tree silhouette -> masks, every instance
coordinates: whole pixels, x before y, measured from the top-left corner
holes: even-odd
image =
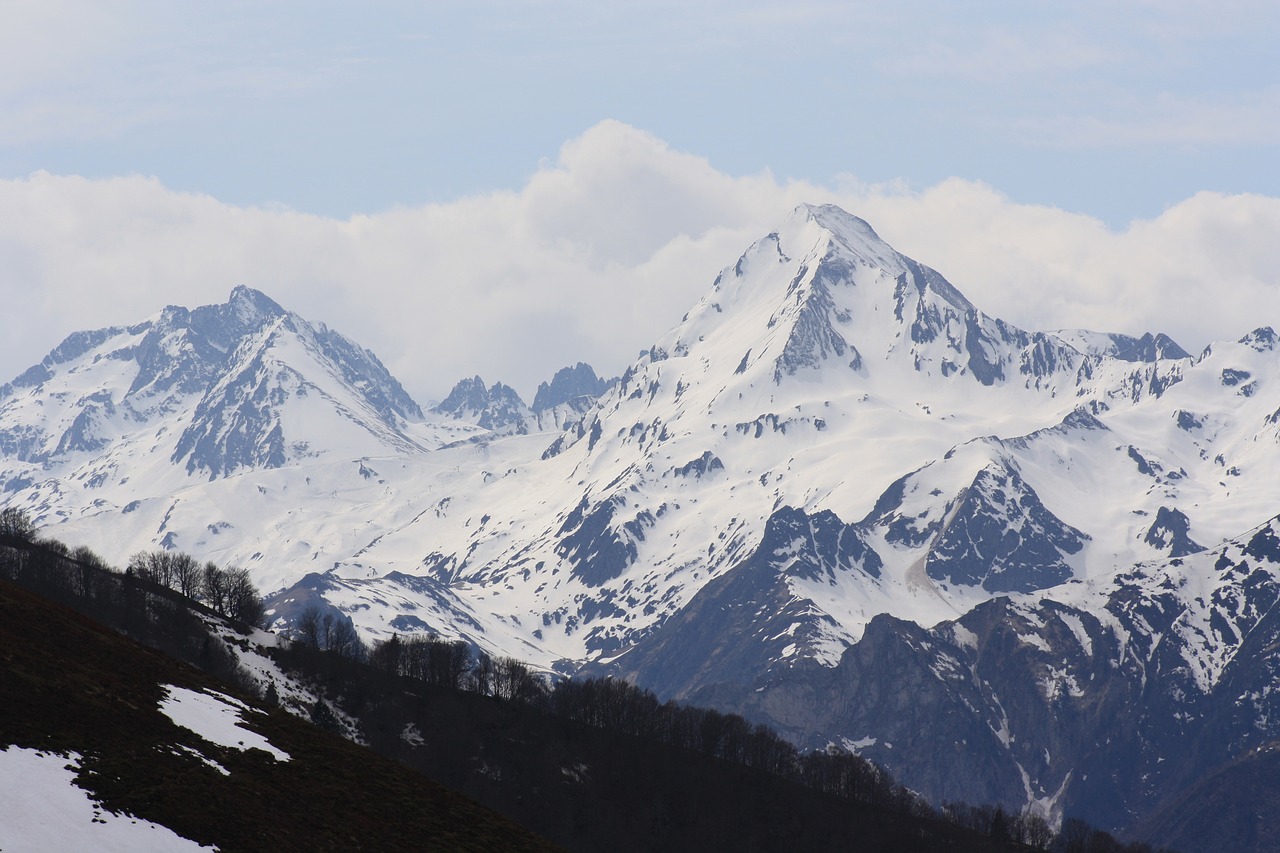
[[[34,540],[36,531],[34,524],[28,514],[22,509],[15,507],[6,507],[0,510],[0,536],[24,542],[30,542]]]

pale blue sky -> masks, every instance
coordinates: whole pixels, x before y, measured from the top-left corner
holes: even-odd
[[[610,117],[642,129],[732,175],[760,172],[830,185],[844,175],[875,183],[898,179],[920,189],[952,176],[986,182],[1015,199],[1094,215],[1117,227],[1136,217],[1150,217],[1197,191],[1280,193],[1280,2],[1256,2],[820,2],[447,2],[20,2],[16,18],[0,40],[0,177],[20,177],[38,169],[86,176],[155,175],[169,188],[203,192],[233,204],[273,204],[333,216],[456,198],[482,190],[515,189],[565,141]]]
[[[895,247],[940,270],[983,309],[1027,329],[1082,327],[1121,332],[1167,331],[1191,350],[1280,319],[1280,7],[1278,0],[1074,0],[1070,2],[611,2],[560,0],[396,2],[315,0],[9,0],[0,30],[0,296],[0,382],[17,375],[74,330],[136,321],[166,305],[221,302],[236,284],[255,285],[307,318],[326,322],[374,349],[418,398],[441,397],[462,374],[507,382],[527,395],[559,367],[583,359],[612,374],[674,324],[725,266],[801,201],[838,203],[869,220]]]

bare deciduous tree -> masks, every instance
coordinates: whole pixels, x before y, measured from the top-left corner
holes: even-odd
[[[28,514],[22,509],[15,507],[6,507],[0,510],[0,536],[12,538],[28,542],[34,539],[36,531],[34,524]]]

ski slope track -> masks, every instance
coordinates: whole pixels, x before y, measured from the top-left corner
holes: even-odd
[[[801,206],[718,275],[701,301],[613,381],[580,364],[544,383],[531,407],[503,383],[468,377],[431,411],[420,409],[370,351],[242,286],[222,305],[168,309],[134,326],[76,333],[0,391],[0,486],[5,504],[25,508],[50,535],[91,546],[118,563],[139,549],[168,548],[251,569],[283,627],[310,603],[334,608],[371,640],[424,630],[560,672],[626,675],[670,698],[706,700],[769,721],[807,745],[846,744],[873,754],[930,796],[948,796],[945,772],[988,773],[990,798],[1060,814],[1064,803],[1094,803],[1104,823],[1120,826],[1194,771],[1157,753],[1177,739],[1164,727],[1133,748],[1162,767],[1123,783],[1119,798],[1086,783],[1084,738],[1021,722],[1017,711],[1083,701],[1104,670],[1144,703],[1158,692],[1178,737],[1206,737],[1205,703],[1239,681],[1239,732],[1212,735],[1204,762],[1280,734],[1269,685],[1241,671],[1267,657],[1253,638],[1277,616],[1273,517],[1280,511],[1280,343],[1269,327],[1191,355],[1158,331],[1139,337],[1081,330],[1027,331],[984,313],[939,273],[893,250],[862,220],[832,206]],[[870,653],[890,645],[888,657],[946,688],[937,700],[968,722],[909,736],[889,690],[853,714],[829,694],[874,677]],[[1021,687],[995,686],[992,637],[1004,638]],[[964,745],[951,771],[926,756],[948,737]]]

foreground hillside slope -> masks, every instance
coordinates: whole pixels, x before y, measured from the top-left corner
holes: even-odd
[[[0,847],[7,849],[72,849],[79,838],[87,849],[105,849],[112,841],[107,824],[139,820],[170,828],[175,846],[155,849],[184,849],[181,838],[223,850],[332,850],[547,851],[555,849],[509,821],[399,765],[277,710],[270,711],[241,696],[229,696],[225,685],[4,581],[0,583],[0,777],[5,779],[5,800],[16,801],[19,786],[34,784],[33,777],[8,775],[7,769],[39,753],[70,769],[75,782],[97,806],[83,815],[87,825],[68,825],[59,813],[56,822],[32,825],[33,814],[10,814],[0,825]],[[116,850],[144,849],[150,829],[141,843],[136,835],[125,835]],[[194,718],[172,708],[174,696],[184,699]],[[219,733],[233,735],[229,745]]]

